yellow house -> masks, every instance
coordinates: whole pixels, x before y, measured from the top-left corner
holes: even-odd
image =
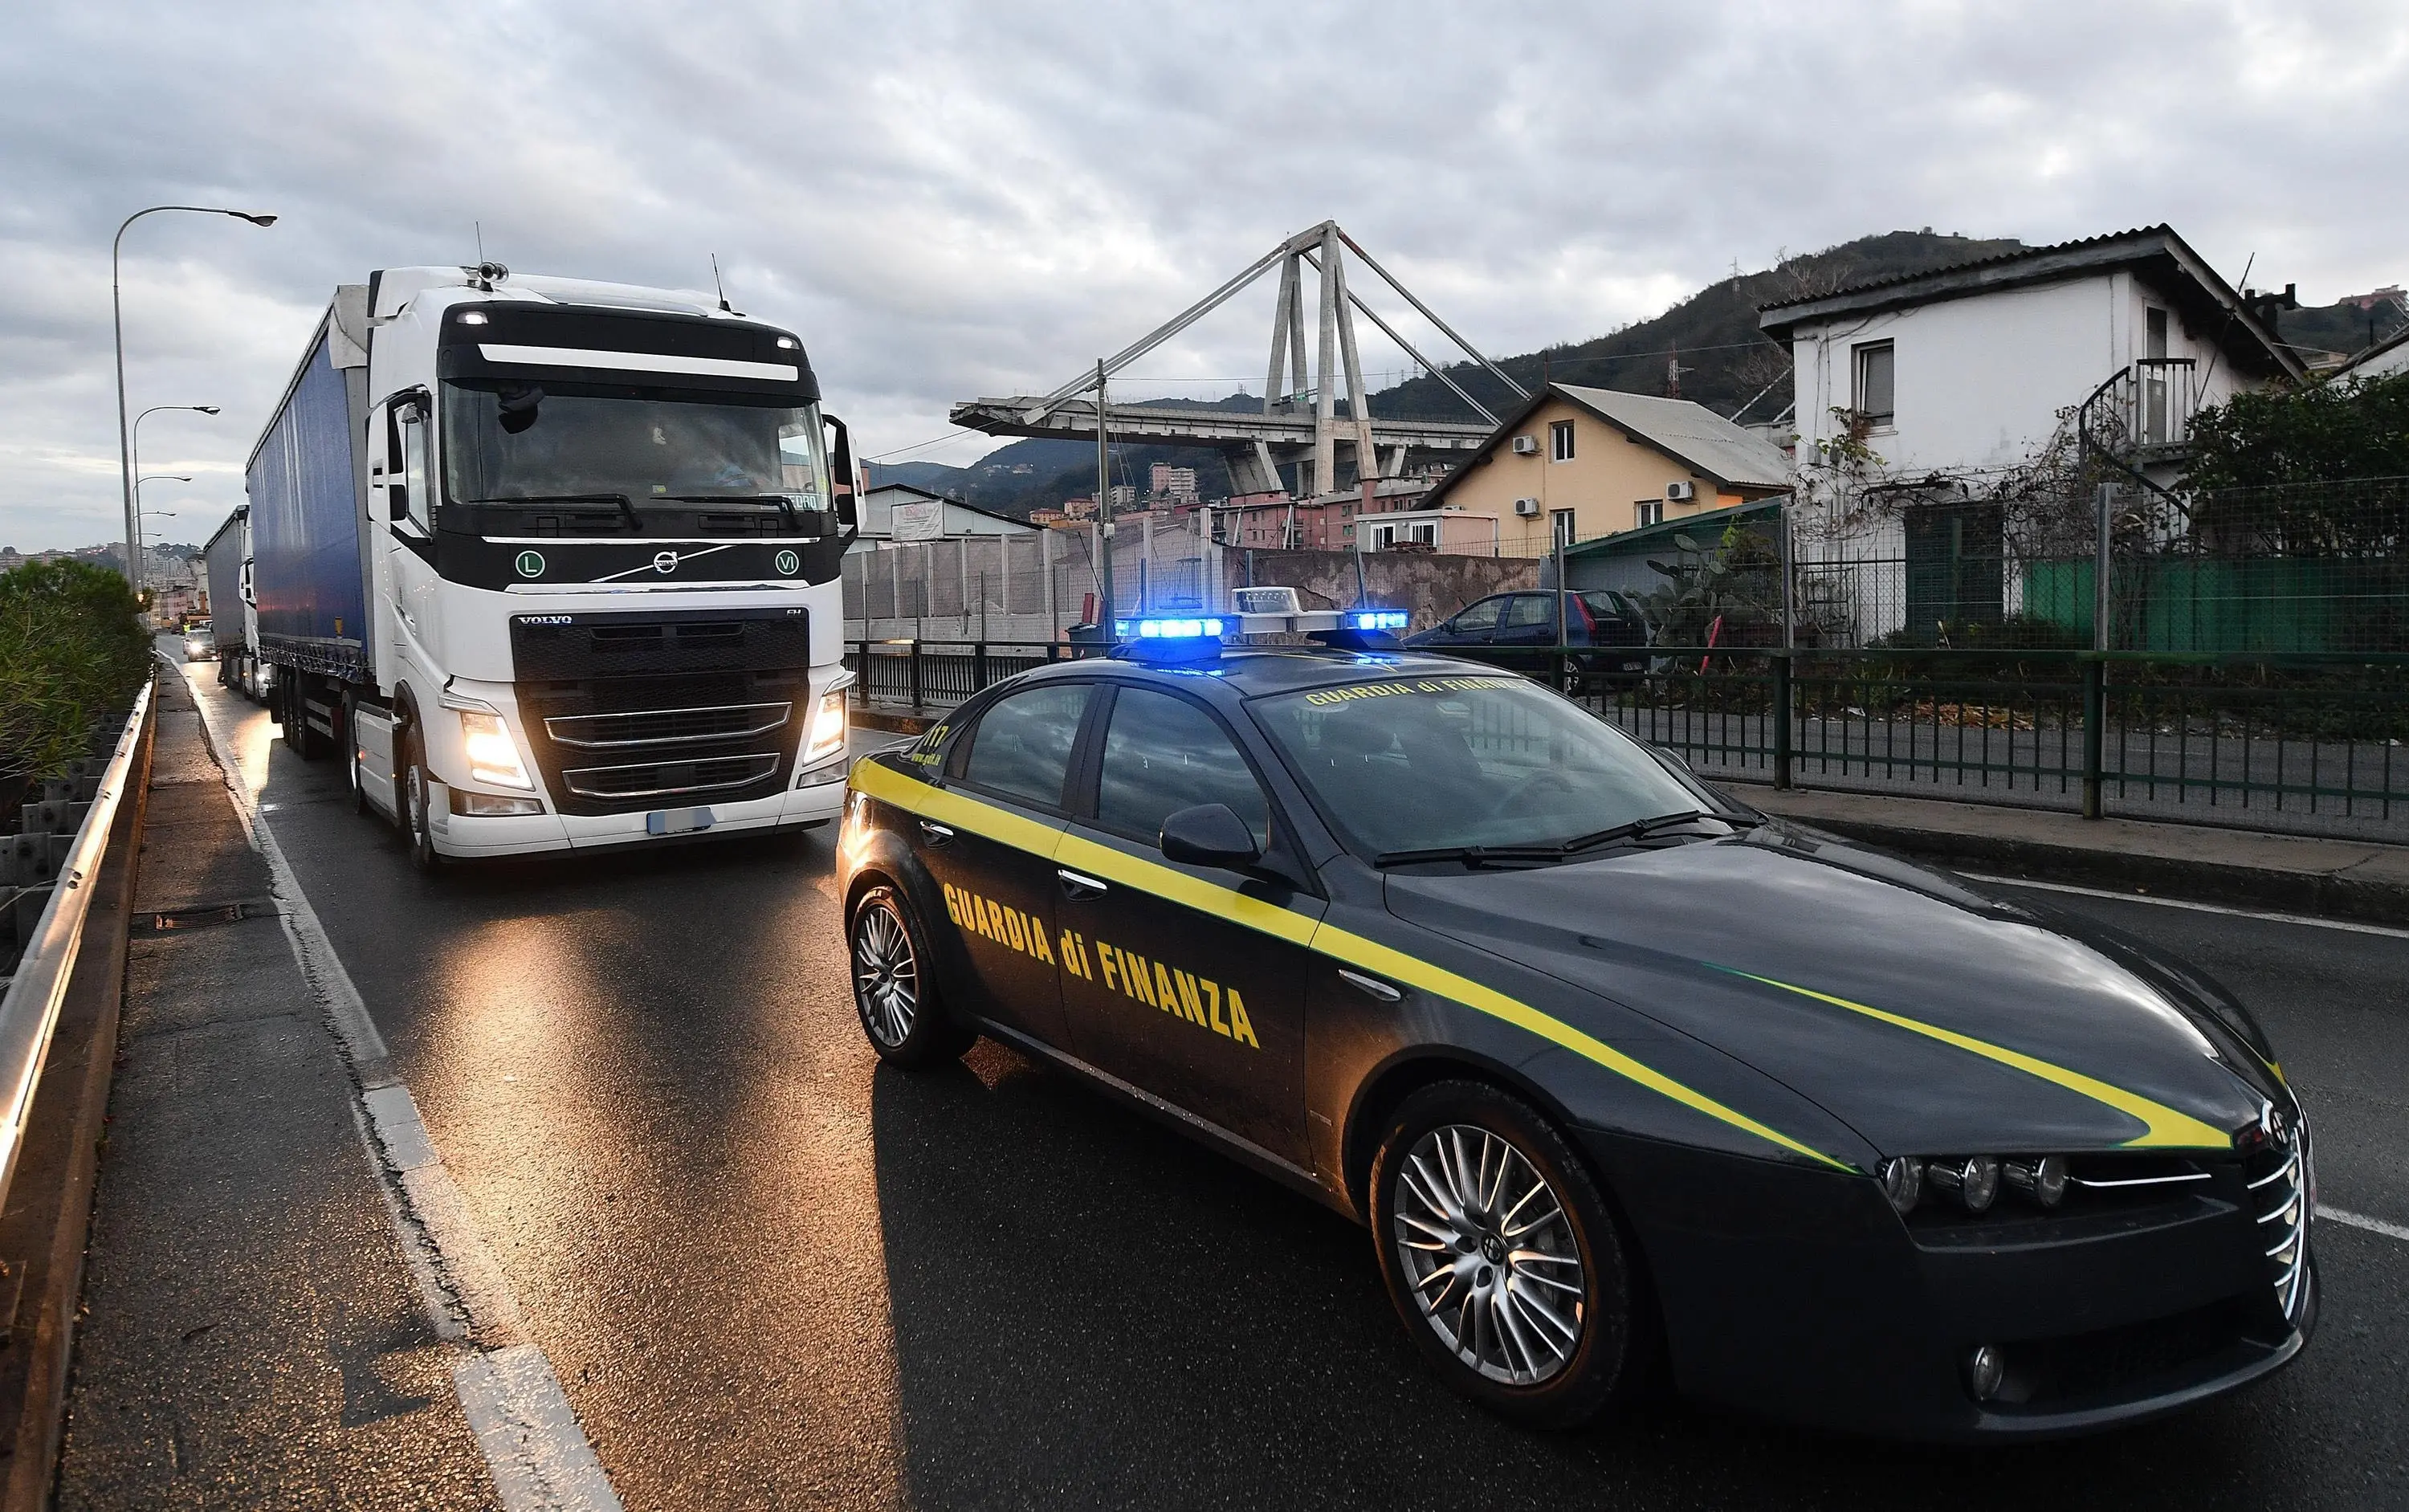
[[[1788,492],[1788,462],[1778,447],[1694,402],[1552,383],[1501,426],[1417,505],[1424,511],[1447,506],[1500,519],[1499,554],[1540,556],[1553,548]]]

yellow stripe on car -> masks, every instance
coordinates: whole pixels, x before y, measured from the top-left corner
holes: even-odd
[[[1727,967],[1718,968],[1731,974],[1845,1009],[1953,1045],[2077,1092],[2134,1117],[2145,1125],[2146,1132],[2123,1144],[2128,1148],[2177,1147],[2230,1148],[2232,1136],[2200,1120],[2142,1096],[2026,1054],[1900,1015],[1824,992]]]
[[[1796,1154],[1841,1171],[1856,1170],[1662,1073],[1594,1037],[1493,988],[1386,945],[1245,894],[930,785],[866,759],[854,766],[850,783],[855,789],[924,817],[958,826],[1114,882],[1226,918],[1346,964],[1385,975],[1521,1028],[1680,1104]]]

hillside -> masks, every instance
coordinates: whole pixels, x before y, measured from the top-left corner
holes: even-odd
[[[1859,281],[1929,270],[2019,251],[2026,245],[2012,238],[1974,238],[1926,231],[1873,235],[1782,261],[1773,268],[1718,281],[1658,316],[1596,337],[1497,360],[1501,368],[1533,390],[1545,376],[1556,381],[1654,395],[1668,393],[1668,367],[1679,364],[1679,393],[1724,414],[1771,421],[1789,405],[1787,355],[1758,332],[1758,307],[1778,300],[1809,296]],[[873,482],[902,481],[1016,515],[1093,491],[1093,449],[1084,441],[1030,440],[1009,442],[965,469],[923,463],[873,468]],[[2409,318],[2390,306],[2371,313],[2341,305],[2284,313],[2283,339],[2306,347],[2349,352],[2388,335]],[[1435,378],[1423,377],[1374,393],[1370,406],[1377,416],[1478,421],[1479,417]],[[1227,492],[1227,471],[1218,453],[1159,447],[1115,447],[1116,482],[1141,484],[1154,461],[1196,467],[1206,497]],[[1502,415],[1514,406],[1510,393],[1488,371],[1467,361],[1446,369],[1455,382]],[[1237,394],[1216,403],[1222,408],[1256,408],[1261,398]]]

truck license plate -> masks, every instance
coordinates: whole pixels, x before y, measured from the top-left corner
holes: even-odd
[[[694,832],[709,828],[714,821],[711,807],[698,807],[652,812],[646,814],[646,829],[649,834],[656,836]]]

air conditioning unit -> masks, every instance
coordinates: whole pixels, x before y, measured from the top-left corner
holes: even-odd
[[[1538,451],[1538,443],[1534,436],[1526,435],[1516,435],[1511,441],[1511,450],[1515,455],[1536,455]]]
[[[1676,481],[1668,483],[1665,490],[1665,498],[1668,501],[1681,502],[1694,500],[1696,496],[1696,487],[1695,482],[1687,481]]]
[[[1541,501],[1535,497],[1523,497],[1514,500],[1513,507],[1516,515],[1525,517],[1535,517],[1541,513]]]

